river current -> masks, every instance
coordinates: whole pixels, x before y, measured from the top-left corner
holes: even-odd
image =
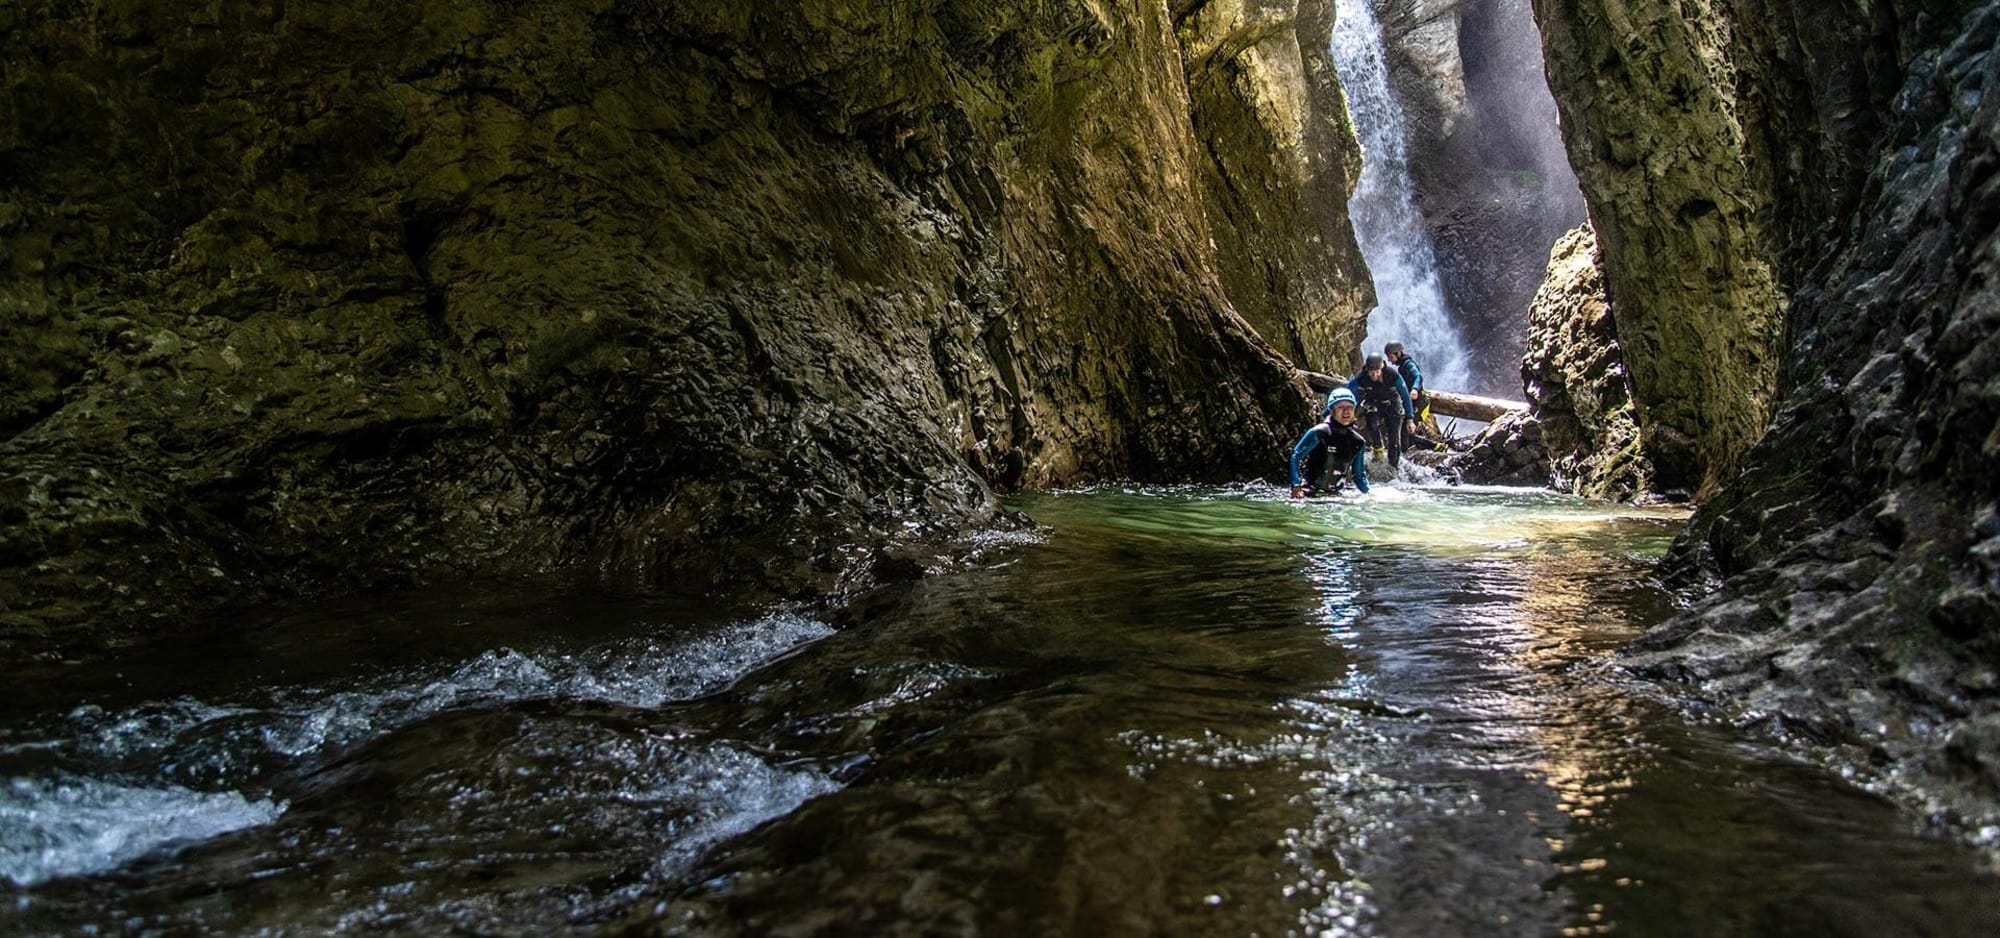
[[[1105,488],[1020,499],[1033,530],[989,538],[970,566],[876,592],[833,614],[735,609],[695,600],[553,598],[489,590],[329,605],[241,623],[111,664],[14,677],[0,697],[0,934],[307,934],[334,932],[554,934],[1783,935],[1990,935],[2000,921],[2000,884],[1977,855],[1820,767],[1783,755],[1621,673],[1612,653],[1674,607],[1649,573],[1684,517],[1515,489],[1383,486],[1367,497],[1293,503],[1280,488]]]

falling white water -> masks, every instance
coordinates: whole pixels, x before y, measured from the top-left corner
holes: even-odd
[[[1462,340],[1448,316],[1431,238],[1414,206],[1403,111],[1391,93],[1380,31],[1370,0],[1338,0],[1331,48],[1363,153],[1363,170],[1349,205],[1352,223],[1375,284],[1378,307],[1369,317],[1364,353],[1379,353],[1386,342],[1401,341],[1420,364],[1428,386],[1442,390],[1469,387],[1470,373]]]

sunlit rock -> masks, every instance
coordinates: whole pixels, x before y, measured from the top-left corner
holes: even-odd
[[[1627,501],[1657,496],[1641,446],[1592,233],[1587,225],[1567,234],[1550,254],[1547,276],[1531,309],[1527,352],[1521,363],[1522,381],[1531,410],[1501,418],[1482,430],[1467,452],[1451,457],[1450,466],[1463,480],[1484,483],[1549,486],[1587,497]]]
[[[1784,173],[1797,174],[1797,156],[1772,150],[1775,141],[1816,135],[1799,99],[1800,85],[1816,80],[1786,63],[1791,50],[1766,46],[1790,42],[1789,20],[1773,15],[1774,34],[1728,28],[1735,15],[1718,2],[1679,3],[1640,0],[1611,11],[1596,3],[1575,4],[1536,0],[1536,13],[1545,41],[1549,81],[1560,107],[1569,154],[1590,205],[1621,347],[1630,374],[1647,456],[1661,486],[1710,494],[1732,475],[1768,424],[1786,288],[1783,237],[1794,233]]]
[[[1640,435],[1632,411],[1629,383],[1622,361],[1612,314],[1605,296],[1595,239],[1587,226],[1568,233],[1549,256],[1548,273],[1530,312],[1528,350],[1522,366],[1524,387],[1532,409],[1543,428],[1543,443],[1553,458],[1553,481],[1562,489],[1588,497],[1627,501],[1652,493],[1651,470],[1640,445]]]
[[[1234,308],[1268,341],[1301,367],[1324,371],[1345,370],[1348,354],[1362,339],[1361,318],[1375,303],[1370,278],[1348,221],[1347,204],[1360,170],[1360,155],[1326,41],[1332,30],[1334,0],[1245,0],[1196,4],[1176,30],[1185,51],[1193,127],[1205,157],[1197,163],[1223,283]]]

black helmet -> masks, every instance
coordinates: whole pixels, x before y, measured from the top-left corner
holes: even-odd
[[[1367,356],[1364,361],[1363,370],[1372,370],[1384,367],[1385,361],[1383,356],[1372,354]]]

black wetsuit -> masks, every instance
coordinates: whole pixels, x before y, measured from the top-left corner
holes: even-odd
[[[1410,399],[1401,377],[1396,371],[1386,367],[1381,370],[1381,379],[1370,380],[1365,370],[1353,378],[1346,386],[1355,394],[1366,417],[1365,425],[1366,439],[1372,447],[1386,447],[1391,468],[1399,466],[1403,447],[1403,422],[1411,413]]]
[[[1350,425],[1343,426],[1330,420],[1308,429],[1295,446],[1290,462],[1291,486],[1309,485],[1317,491],[1322,489],[1321,482],[1330,465],[1333,470],[1324,487],[1325,492],[1337,491],[1342,478],[1350,479],[1361,492],[1368,492],[1370,485],[1365,466],[1366,441],[1358,430]]]

